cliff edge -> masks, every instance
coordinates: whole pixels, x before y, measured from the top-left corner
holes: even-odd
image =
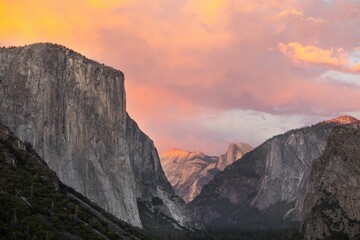
[[[191,221],[185,208],[185,204],[176,197],[162,170],[157,151],[151,139],[143,133],[126,112],[126,102],[124,84],[124,73],[91,60],[71,50],[59,45],[41,43],[23,47],[0,49],[0,118],[0,122],[8,126],[22,141],[31,143],[36,151],[56,173],[62,182],[79,192],[115,216],[137,227],[143,227],[142,213],[137,204],[144,203],[154,214],[154,209],[173,220],[178,227],[190,227]],[[153,198],[162,198],[162,204],[154,206],[152,202]]]

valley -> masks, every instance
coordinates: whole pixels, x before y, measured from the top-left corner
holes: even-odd
[[[27,46],[0,48],[0,158],[1,170],[0,200],[2,204],[0,234],[3,239],[358,239],[360,235],[359,163],[360,159],[360,121],[353,117],[344,115],[300,128],[291,129],[268,139],[255,148],[245,143],[230,143],[226,152],[218,156],[210,156],[200,151],[190,151],[175,149],[159,154],[153,140],[140,129],[136,121],[132,119],[127,111],[124,74],[120,71],[97,62],[61,45],[46,43],[38,43]]]

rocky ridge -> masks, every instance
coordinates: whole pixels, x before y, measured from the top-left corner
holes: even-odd
[[[145,239],[149,239],[141,230],[117,219],[92,203],[79,193],[61,183],[57,176],[37,154],[32,148],[31,144],[22,142],[6,127],[0,124],[0,230],[0,239],[132,239],[136,240]]]
[[[359,124],[359,120],[351,116],[345,115],[341,116],[340,116],[336,118],[325,121],[323,122],[326,123],[333,123],[342,125],[353,124]]]
[[[338,120],[351,118],[342,117],[328,122],[323,122],[310,127],[292,130],[268,140],[258,147],[243,156],[242,160],[234,163],[218,174],[208,184],[204,186],[202,191],[190,204],[198,221],[203,222],[211,229],[241,229],[245,230],[258,229],[298,229],[301,219],[301,214],[306,194],[306,184],[309,179],[313,160],[317,158],[323,153],[330,134],[334,126],[341,124]],[[360,124],[357,120],[352,124]]]
[[[231,164],[242,157],[247,152],[253,148],[245,143],[230,143],[227,152],[219,157],[217,156],[209,156],[200,151],[194,152],[186,151],[178,149],[173,149],[160,154],[161,163],[167,178],[174,189],[176,194],[182,198],[187,203],[194,199],[200,192],[203,186],[209,182],[218,172],[223,170],[226,166]]]
[[[62,182],[84,195],[104,209],[122,220],[139,227],[146,225],[142,221],[138,203],[144,203],[151,208],[151,214],[161,213],[174,220],[174,224],[180,227],[190,227],[191,218],[185,208],[185,203],[175,196],[173,191],[163,172],[157,152],[151,139],[142,132],[126,112],[126,103],[123,73],[110,67],[104,66],[62,46],[51,44],[34,44],[29,46],[13,48],[0,48],[0,112],[0,121],[17,134],[22,141],[31,143],[39,154],[56,173]],[[154,207],[151,203],[153,198],[162,198],[162,203]]]
[[[314,161],[310,177],[307,186],[307,195],[304,204],[302,216],[302,232],[305,239],[360,239],[360,137],[360,128],[359,124],[335,127],[330,137],[326,148],[322,156]],[[351,123],[358,123],[354,121]]]
[[[216,167],[219,171],[223,171],[228,165],[230,165],[241,158],[242,156],[253,149],[249,144],[243,143],[230,143],[229,145],[226,153],[221,155],[216,165]]]

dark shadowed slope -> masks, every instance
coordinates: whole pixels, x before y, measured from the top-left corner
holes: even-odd
[[[54,171],[50,170],[46,163],[35,153],[30,144],[24,144],[4,126],[0,125],[0,239],[148,239],[140,229],[135,228],[128,224],[119,220],[93,204],[86,198],[60,182]]]
[[[22,141],[30,142],[36,151],[56,173],[61,181],[84,195],[110,213],[131,224],[141,228],[151,226],[142,219],[146,211],[153,215],[151,219],[157,218],[158,213],[174,220],[168,223],[169,228],[187,228],[191,226],[191,218],[180,198],[176,197],[161,167],[157,151],[151,139],[139,129],[136,123],[127,115],[123,73],[110,67],[98,63],[62,46],[51,44],[35,44],[24,47],[10,48],[0,48],[0,121],[10,128]],[[153,206],[152,198],[161,198],[162,204]],[[148,207],[140,212],[138,203]]]
[[[186,151],[178,149],[173,149],[160,154],[161,163],[167,178],[173,187],[177,195],[184,199],[187,203],[194,199],[200,192],[203,186],[209,182],[220,171],[224,170],[225,167],[240,159],[246,153],[253,149],[251,146],[245,143],[230,143],[227,152],[219,157],[217,156],[209,156],[199,151],[195,152]]]
[[[326,148],[322,156],[314,161],[311,173],[307,187],[307,194],[304,205],[302,231],[306,239],[360,239],[360,130],[359,125],[337,127],[333,130]]]
[[[343,116],[328,122],[323,122],[310,127],[293,130],[281,135],[275,136],[250,152],[244,155],[241,161],[237,161],[218,174],[204,187],[199,196],[194,199],[190,204],[196,215],[198,221],[206,223],[208,229],[251,231],[258,229],[269,230],[292,229],[298,229],[300,224],[300,218],[306,193],[305,187],[310,175],[313,160],[317,158],[323,153],[329,136],[334,126],[345,124],[358,124],[356,118],[349,122],[344,120],[350,117]]]

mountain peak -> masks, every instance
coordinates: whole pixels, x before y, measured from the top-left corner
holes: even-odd
[[[228,147],[228,151],[226,152],[231,152],[233,151],[240,150],[244,152],[247,152],[253,149],[253,147],[246,143],[242,143],[242,142],[237,143],[231,142]]]
[[[223,171],[226,167],[227,166],[233,163],[237,160],[241,158],[244,154],[252,150],[253,149],[249,144],[243,143],[230,143],[228,147],[228,149],[226,153],[220,156],[219,160],[217,164],[217,168],[221,171]]]
[[[183,150],[178,148],[174,148],[160,154],[160,157],[163,158],[168,157],[172,157],[176,156],[182,158],[184,158],[191,155],[192,156],[197,155],[201,156],[205,154],[200,151],[191,151]]]
[[[330,120],[324,121],[327,123],[336,123],[344,125],[345,124],[360,123],[360,121],[354,117],[347,115],[343,115],[341,116],[340,116],[336,118]]]
[[[58,173],[61,181],[90,199],[116,217],[135,226],[156,232],[155,228],[160,227],[166,231],[180,226],[191,227],[191,218],[181,200],[174,196],[174,192],[161,168],[157,151],[152,140],[140,129],[135,121],[127,114],[124,76],[122,72],[89,59],[82,55],[60,45],[41,43],[15,48],[0,48],[0,100],[0,121],[20,136],[23,142],[29,142],[54,171]],[[158,197],[162,203],[151,202],[151,197]],[[157,215],[166,216],[166,221],[158,221]],[[120,156],[127,161],[118,161]],[[43,122],[47,122],[47,127],[43,127]],[[64,121],[58,121],[59,115]],[[113,134],[107,134],[110,128]],[[69,103],[71,107],[65,108]],[[170,224],[168,228],[163,226]]]

